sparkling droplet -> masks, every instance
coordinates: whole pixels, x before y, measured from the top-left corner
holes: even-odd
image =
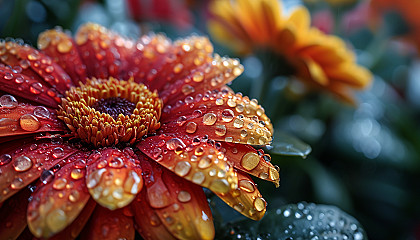
[[[70,51],[72,48],[73,44],[70,40],[66,39],[64,39],[58,43],[57,48],[58,52],[62,53],[66,53]]]
[[[43,171],[40,177],[41,182],[44,184],[50,183],[53,180],[54,176],[54,172],[50,170],[43,170]]]
[[[229,122],[233,120],[234,116],[234,112],[230,109],[226,109],[224,110],[223,110],[221,114],[222,116],[222,120],[225,122]]]
[[[247,180],[240,180],[238,184],[241,190],[245,191],[250,193],[255,191],[255,186],[251,181]]]
[[[0,166],[5,165],[11,162],[12,158],[11,155],[7,154],[4,154],[0,156]]]
[[[190,122],[186,124],[186,132],[191,134],[192,133],[196,132],[197,128],[197,124],[194,122]]]
[[[238,118],[236,118],[233,123],[234,127],[237,128],[242,128],[244,125],[244,121],[242,119]]]
[[[242,167],[243,167],[247,170],[251,170],[255,168],[256,168],[259,163],[260,159],[258,155],[259,154],[257,154],[253,152],[249,152],[243,156],[241,162]]]
[[[197,184],[202,184],[204,182],[205,178],[204,174],[201,172],[197,172],[193,175],[192,179],[192,183],[193,182]]]
[[[63,178],[59,178],[55,180],[53,184],[53,188],[57,190],[61,190],[64,189],[67,183],[67,180]]]
[[[187,202],[191,200],[191,196],[189,192],[185,191],[181,191],[179,192],[177,197],[180,202]]]
[[[166,147],[170,150],[178,150],[183,149],[187,146],[185,144],[181,139],[177,138],[173,138],[169,140],[166,143]]]
[[[48,214],[46,218],[46,222],[48,226],[52,232],[58,232],[65,228],[67,225],[67,217],[64,211],[60,209],[55,209]]]
[[[50,117],[50,113],[47,108],[46,108],[43,106],[37,106],[34,110],[34,112],[33,112],[36,117],[41,118],[48,119]]]
[[[217,118],[217,116],[213,113],[208,113],[204,115],[203,118],[203,123],[206,125],[212,125],[216,122]]]
[[[23,130],[28,131],[34,131],[38,130],[41,126],[41,124],[38,119],[34,115],[30,114],[26,114],[20,117],[20,125]]]
[[[242,203],[237,203],[239,204],[235,204],[233,207],[236,211],[241,212],[243,211],[245,207],[244,207]]]
[[[78,201],[80,197],[80,193],[78,191],[74,190],[72,190],[68,197],[71,202],[76,202]]]
[[[108,165],[113,168],[122,168],[124,165],[123,159],[119,157],[114,157],[114,158],[110,160]]]
[[[80,178],[84,177],[84,170],[82,169],[76,168],[72,170],[71,173],[71,178],[73,178],[75,180],[82,179]]]
[[[254,205],[255,209],[259,212],[263,211],[266,207],[266,202],[263,198],[259,197],[254,200]]]
[[[226,133],[227,132],[226,127],[225,125],[217,125],[215,131],[216,135],[220,136],[224,136]]]
[[[14,96],[10,95],[4,95],[0,97],[0,106],[6,108],[16,108],[18,106],[18,102]]]
[[[217,105],[223,105],[224,103],[224,102],[223,98],[218,98],[218,100],[217,98],[215,102],[216,104]]]
[[[51,155],[55,158],[58,158],[63,157],[65,153],[64,152],[63,148],[59,147],[55,147],[57,148],[54,148],[52,152],[53,152],[53,155]]]
[[[198,164],[198,168],[204,169],[210,167],[212,163],[212,155],[206,155],[204,156],[203,156],[200,160]]]
[[[12,182],[10,186],[13,189],[20,189],[24,187],[25,185],[22,179],[20,178],[15,178]]]
[[[14,169],[19,172],[23,172],[29,170],[32,166],[33,164],[30,158],[26,156],[20,156],[16,158],[13,164]]]
[[[210,189],[211,190],[218,193],[225,193],[229,191],[229,185],[226,179],[217,179],[213,181],[212,181],[209,187]]]
[[[185,176],[190,172],[191,168],[191,164],[188,162],[182,161],[177,163],[174,170],[176,174],[178,174],[180,176]]]

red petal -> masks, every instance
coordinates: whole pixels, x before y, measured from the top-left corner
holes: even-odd
[[[57,119],[56,115],[56,111],[42,106],[35,106],[24,103],[16,104],[17,105],[12,107],[14,108],[0,107],[0,137],[31,134],[39,132],[47,132],[64,131],[67,129],[62,122]],[[1,97],[9,99],[13,99],[13,97],[9,95],[4,95]]]
[[[230,206],[245,216],[255,220],[260,220],[264,215],[266,211],[266,201],[262,197],[256,186],[250,177],[246,174],[238,172],[238,188],[230,191],[229,193],[225,194],[215,193]]]
[[[81,235],[81,239],[96,240],[107,240],[122,239],[133,240],[135,236],[135,232],[133,220],[132,216],[129,212],[129,210],[123,209],[119,209],[112,211],[106,208],[101,207],[97,206],[94,211],[87,225]]]
[[[91,197],[83,209],[74,221],[62,231],[48,239],[51,240],[72,240],[77,238],[84,228],[90,217],[95,209],[96,203]]]
[[[42,50],[46,54],[53,58],[54,62],[55,62],[63,68],[63,70],[67,72],[75,85],[78,85],[79,81],[85,83],[87,74],[86,73],[86,65],[84,65],[81,58],[75,42],[69,35],[63,32],[59,27],[55,29],[46,31],[40,34],[38,38],[38,48]]]
[[[7,67],[3,67],[0,63],[0,90],[23,98],[35,102],[51,107],[57,107],[58,103],[61,103],[61,94],[57,93],[55,89],[48,86],[33,78],[23,74],[16,73],[11,69]]]
[[[64,166],[55,173],[54,180],[46,184],[40,183],[36,191],[32,196],[32,200],[28,207],[28,224],[31,231],[36,237],[49,237],[61,231],[73,222],[85,206],[90,197],[85,184],[86,163],[89,153],[82,152],[73,155],[67,159],[68,164]]]
[[[140,161],[144,174],[147,195],[149,204],[155,209],[155,213],[159,216],[160,220],[173,235],[180,239],[214,239],[214,230],[211,212],[207,202],[206,197],[201,187],[179,177],[162,167],[158,164],[144,159]]]
[[[194,139],[183,136],[174,136],[160,135],[147,138],[141,141],[137,146],[142,152],[163,166],[169,169],[178,175],[197,184],[210,189],[216,192],[226,192],[237,187],[237,180],[235,174],[234,169],[228,165],[223,153],[218,151],[214,145],[214,141],[207,143],[207,139]],[[203,142],[200,140],[206,140]]]
[[[82,58],[87,67],[88,76],[91,77],[102,78],[106,79],[111,76],[117,78],[127,80],[128,76],[129,66],[131,54],[136,52],[135,43],[132,41],[124,38],[99,25],[91,23],[89,23],[80,27],[76,35],[75,39]]]
[[[146,197],[146,189],[143,189],[143,191],[139,193],[137,197],[131,205],[134,212],[134,216],[136,224],[136,228],[143,238],[147,240],[163,239],[167,240],[176,239],[166,228],[158,216],[153,208],[151,208]]]
[[[92,197],[101,205],[111,210],[124,207],[130,203],[141,190],[143,186],[142,172],[136,163],[137,156],[133,153],[131,148],[127,148],[123,151],[112,148],[105,148],[107,149],[102,149],[97,153],[93,154],[89,157],[87,171],[86,180],[87,186]]]
[[[4,222],[0,226],[0,236],[4,239],[16,239],[23,231],[27,225],[26,218],[26,212],[29,196],[30,198],[30,193],[29,189],[25,189],[20,192],[13,197],[4,202],[4,203],[0,210],[0,218]]]
[[[228,143],[221,143],[223,148],[225,148],[224,152],[229,164],[242,171],[265,180],[273,182],[278,188],[279,184],[279,171],[268,161],[272,158],[267,154],[264,154],[263,150],[258,150],[258,151],[251,146],[247,145]]]
[[[0,158],[3,160],[7,160],[5,164],[0,167],[0,188],[2,195],[0,195],[0,202],[2,202],[38,178],[45,169],[49,169],[78,150],[69,145],[53,142],[46,140],[39,140],[37,141],[25,139],[21,139],[15,141],[4,143],[0,151]]]

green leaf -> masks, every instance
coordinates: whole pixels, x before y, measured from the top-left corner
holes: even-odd
[[[274,139],[272,143],[268,148],[269,152],[273,154],[277,154],[291,156],[300,156],[304,158],[306,158],[308,154],[312,151],[311,147],[297,138],[286,133],[278,131],[276,131],[274,135]]]
[[[266,215],[261,221],[257,222],[250,220],[244,220],[228,224],[225,228],[218,230],[218,239],[258,239],[265,240],[278,239],[309,240],[334,239],[341,240],[352,239],[357,240],[368,239],[364,230],[356,219],[334,206],[324,205],[317,205],[313,203],[308,203],[302,202],[297,204],[290,204],[274,210],[267,211]]]

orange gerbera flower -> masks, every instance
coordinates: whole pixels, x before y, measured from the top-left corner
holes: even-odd
[[[80,234],[82,239],[133,239],[136,230],[146,239],[212,239],[214,235],[212,216],[202,187],[208,188],[236,210],[248,217],[257,220],[264,215],[266,203],[248,174],[279,184],[279,173],[269,161],[270,156],[250,145],[268,145],[272,138],[272,124],[256,101],[235,93],[224,85],[242,73],[243,69],[238,60],[213,56],[213,47],[205,37],[192,37],[172,42],[162,35],[147,35],[133,42],[94,24],[86,24],[80,28],[74,39],[59,29],[50,30],[39,35],[38,50],[17,41],[0,41],[0,144],[0,218],[4,222],[0,226],[1,239],[15,239],[21,234],[32,234],[37,237],[59,239],[63,237],[74,238]]]
[[[214,0],[210,8],[214,17],[209,23],[209,28],[216,39],[228,44],[238,51],[244,53],[256,48],[266,48],[274,50],[277,54],[284,58],[293,69],[294,74],[308,86],[312,88],[327,90],[347,102],[354,103],[351,89],[362,89],[370,83],[372,77],[369,71],[355,63],[355,58],[353,53],[347,49],[346,45],[340,38],[325,34],[310,26],[310,16],[305,7],[299,7],[292,11],[289,16],[284,16],[280,2],[276,0],[236,0],[232,1],[220,0]]]

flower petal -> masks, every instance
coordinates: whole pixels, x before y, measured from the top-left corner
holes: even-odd
[[[122,239],[133,240],[135,236],[135,232],[133,220],[132,216],[128,210],[124,209],[110,210],[101,206],[97,206],[94,211],[88,223],[84,229],[81,235],[81,239],[98,240],[107,240]]]
[[[146,198],[146,192],[145,194],[146,189],[144,188],[133,202],[131,206],[134,212],[134,216],[136,224],[136,228],[143,238],[147,240],[162,239],[169,240],[176,239],[167,229],[158,216],[153,208],[152,209]]]
[[[103,78],[107,79],[111,76],[117,78],[128,80],[128,72],[130,65],[130,63],[134,65],[129,58],[135,51],[135,43],[132,41],[124,38],[100,25],[92,23],[87,23],[80,27],[75,37],[75,41],[79,50],[82,54],[81,57],[87,68],[87,72],[89,77]]]
[[[30,189],[24,189],[17,194],[13,197],[4,202],[0,209],[0,219],[4,220],[3,224],[0,224],[0,236],[4,239],[16,239],[23,231],[27,225],[26,218],[26,211],[28,203],[28,199],[30,196]]]
[[[2,98],[13,102],[13,104],[7,103],[14,108],[7,106],[0,107],[0,137],[32,134],[39,132],[50,132],[65,131],[66,129],[62,122],[57,119],[55,110],[51,109],[41,106],[35,106],[24,103],[18,104],[16,100],[10,95],[3,95]]]
[[[197,93],[204,93],[221,87],[230,82],[243,72],[243,67],[237,59],[232,59],[215,55],[212,61],[196,68],[191,74],[184,78],[177,81],[159,93],[160,96],[164,103],[171,104],[175,104],[178,100]]]
[[[260,220],[264,216],[266,209],[267,203],[262,197],[259,191],[251,178],[246,174],[238,172],[238,188],[232,190],[228,193],[224,194],[216,193],[219,198],[220,198],[237,211],[247,217],[256,220]]]
[[[158,132],[163,133],[179,133],[181,131],[190,135],[206,136],[214,140],[247,144],[264,145],[268,145],[272,140],[272,126],[269,119],[264,112],[264,110],[255,99],[251,100],[236,93],[236,95],[228,91],[222,90],[218,91],[209,92],[203,95],[199,94],[193,97],[188,97],[174,105],[167,105],[163,110],[161,121],[162,125]]]
[[[279,184],[279,171],[277,166],[274,166],[269,162],[271,159],[269,155],[264,153],[262,149],[258,150],[258,151],[251,146],[242,144],[224,143],[220,143],[225,150],[224,152],[229,164],[238,169],[244,172],[265,180],[273,182],[278,188]]]
[[[19,139],[19,140],[3,143],[0,152],[0,158],[6,161],[4,165],[0,166],[0,188],[0,202],[2,202],[41,176],[42,172],[49,169],[67,157],[78,151],[77,149],[70,145],[54,142],[56,141],[41,140],[35,141],[31,139]]]
[[[141,190],[143,186],[142,172],[136,163],[137,158],[129,147],[123,151],[113,148],[106,148],[104,149],[100,149],[98,153],[94,153],[89,157],[88,162],[86,180],[87,187],[92,197],[102,206],[112,210],[123,207],[129,204]]]
[[[63,230],[73,222],[85,206],[88,201],[90,196],[87,190],[84,177],[86,173],[86,160],[90,153],[81,152],[71,156],[66,160],[68,163],[52,175],[55,179],[45,184],[42,182],[37,186],[37,190],[32,195],[32,200],[29,204],[27,218],[29,227],[32,233],[37,237],[43,237],[47,238]]]
[[[38,48],[43,51],[47,55],[52,57],[53,61],[62,67],[64,71],[66,71],[75,85],[78,85],[79,81],[86,82],[86,65],[83,63],[76,45],[75,41],[69,35],[64,32],[59,27],[54,29],[45,31],[39,35],[38,40]]]
[[[29,100],[35,102],[51,107],[57,107],[58,103],[61,103],[61,94],[57,93],[55,89],[48,86],[33,78],[23,74],[16,73],[11,69],[9,67],[5,67],[0,64],[0,90]]]
[[[154,209],[160,220],[173,235],[179,239],[213,239],[215,234],[213,225],[211,212],[202,188],[197,185],[183,179],[152,161],[146,160],[140,160],[141,166],[144,171],[144,175],[146,187],[146,191],[149,203]],[[168,197],[166,201],[162,201],[162,194]]]
[[[67,90],[73,85],[70,78],[65,71],[48,56],[41,52],[25,44],[23,45],[13,42],[7,42],[5,43],[0,43],[0,48],[4,47],[5,51],[15,56],[15,58],[19,60],[19,62],[14,61],[12,62],[6,62],[6,64],[15,67],[19,68],[18,72],[22,71],[23,68],[29,68],[33,71],[24,71],[23,73],[31,77],[33,76],[36,79],[41,79],[50,86],[52,86],[62,94]],[[4,55],[9,57],[11,55]],[[12,64],[19,64],[17,65],[11,65]]]
[[[237,180],[235,174],[234,169],[227,164],[224,154],[216,149],[214,141],[207,142],[208,139],[194,138],[179,134],[179,136],[162,135],[149,137],[137,144],[137,147],[145,154],[163,166],[169,169],[179,176],[184,178],[197,184],[210,189],[215,192],[225,193],[237,187]]]

